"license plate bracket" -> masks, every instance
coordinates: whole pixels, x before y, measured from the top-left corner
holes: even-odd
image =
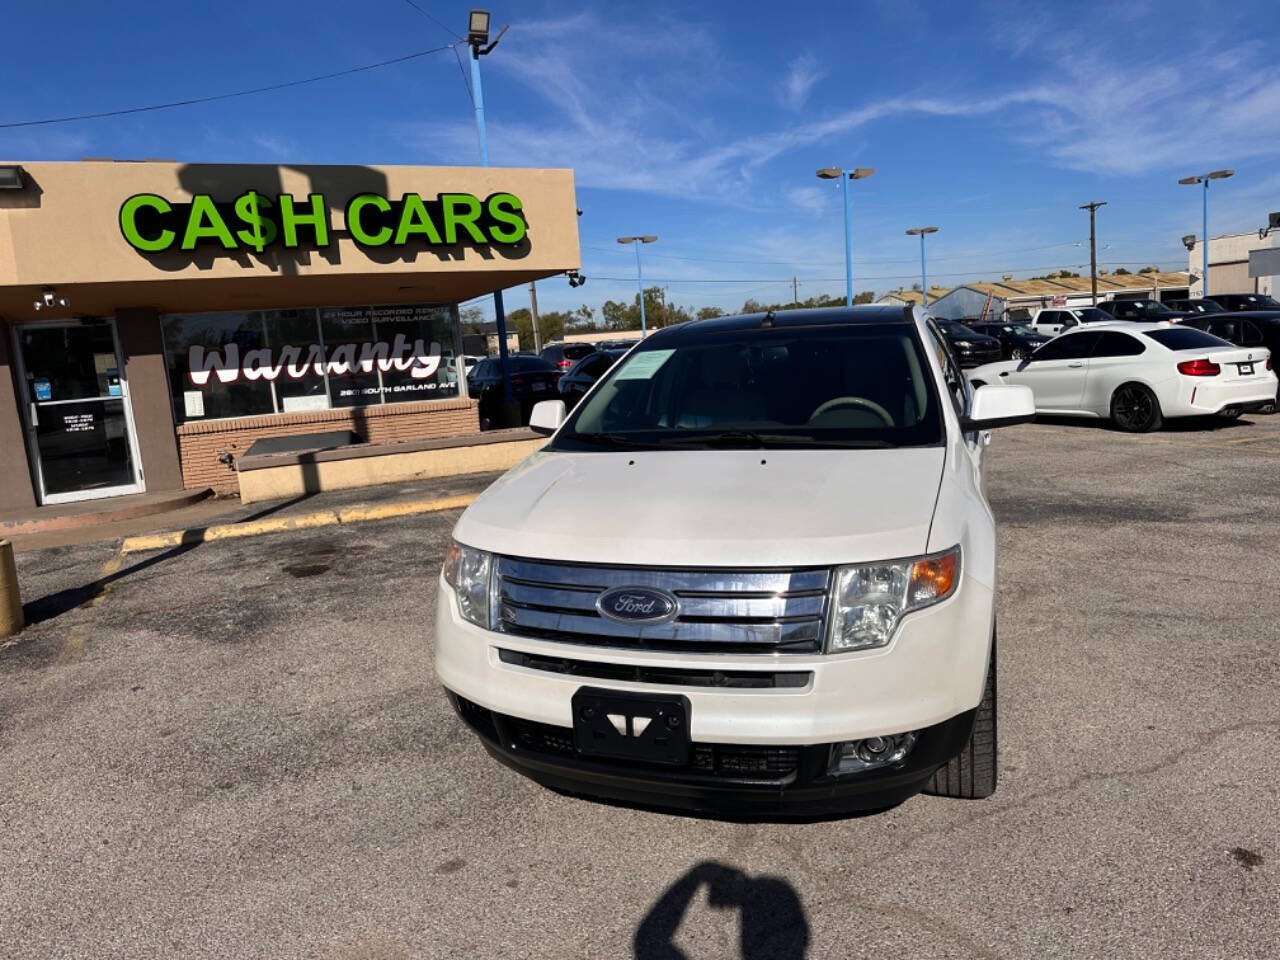
[[[1250,376],[1254,374],[1255,370],[1253,362],[1246,362],[1237,364],[1240,376]]]
[[[689,730],[690,702],[684,695],[641,694],[581,686],[572,697],[574,741],[578,752],[585,755],[677,766],[685,765],[690,761],[691,747]]]

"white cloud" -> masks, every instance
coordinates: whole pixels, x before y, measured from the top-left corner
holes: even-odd
[[[778,98],[782,104],[792,110],[799,110],[807,101],[814,85],[828,73],[812,55],[805,53],[791,60],[786,76],[781,81],[778,92]]]

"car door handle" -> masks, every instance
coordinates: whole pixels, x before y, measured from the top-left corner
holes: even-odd
[[[1070,362],[1068,365],[1069,368],[1079,368],[1084,366],[1083,362]]]

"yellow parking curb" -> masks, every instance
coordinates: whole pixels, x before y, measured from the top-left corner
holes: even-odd
[[[129,537],[123,540],[120,553],[125,554],[149,551],[227,539],[257,536],[272,533],[381,520],[466,507],[476,498],[474,494],[428,500],[395,502],[330,510],[295,516],[273,518],[181,530],[160,534]]]

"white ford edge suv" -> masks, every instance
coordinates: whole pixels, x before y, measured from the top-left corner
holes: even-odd
[[[924,788],[953,797],[986,797],[996,781],[995,529],[982,484],[983,429],[1032,420],[1033,398],[1025,386],[970,387],[932,320],[918,308],[870,306],[748,315],[692,322],[655,332],[600,380],[566,420],[562,401],[540,402],[531,424],[552,439],[488,488],[459,518],[440,579],[436,623],[436,672],[460,716],[500,761],[553,788],[631,802],[752,814],[827,814],[894,803]]]

